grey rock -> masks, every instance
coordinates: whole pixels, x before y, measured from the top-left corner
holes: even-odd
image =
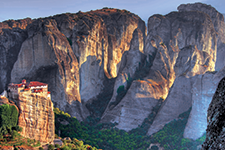
[[[208,150],[221,149],[225,149],[224,137],[225,133],[224,126],[224,103],[224,96],[225,90],[224,92],[225,82],[225,78],[223,78],[219,83],[216,90],[215,95],[214,93],[213,98],[208,108],[207,115],[207,128],[206,139],[202,146],[202,150]]]
[[[122,129],[126,131],[128,131],[134,128],[137,128],[143,121],[151,113],[153,108],[155,107],[158,102],[159,101],[151,97],[151,92],[153,91],[147,90],[147,89],[151,88],[151,84],[147,83],[149,82],[142,83],[142,81],[139,81],[135,80],[132,84],[124,98],[117,105],[113,106],[113,104],[109,102],[108,110],[103,115],[102,120],[105,122],[111,122],[118,123],[117,128]]]
[[[189,89],[191,89],[191,78],[186,78],[185,76],[181,76],[177,78],[176,77],[174,84],[171,88],[171,90],[168,95],[168,96],[165,100],[156,116],[153,123],[148,131],[148,135],[152,135],[154,133],[158,131],[164,127],[164,125],[177,118],[182,113],[188,110],[192,105],[191,92]]]

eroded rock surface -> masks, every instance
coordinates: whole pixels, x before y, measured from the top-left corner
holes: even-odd
[[[49,84],[49,88],[52,93],[52,100],[55,106],[67,112],[81,120],[85,118],[90,114],[85,105],[88,101],[93,99],[103,91],[104,87],[104,82],[111,78],[117,77],[121,63],[123,54],[131,49],[139,48],[143,53],[146,28],[144,22],[136,15],[125,10],[111,9],[100,9],[102,10],[91,11],[86,13],[80,12],[73,14],[62,14],[51,17],[32,20],[28,18],[23,20],[11,20],[0,23],[1,34],[0,38],[2,39],[0,45],[2,55],[1,64],[1,81],[0,90],[4,90],[9,82],[18,82],[25,78],[29,80],[37,80]]]
[[[218,84],[220,80],[224,77],[225,69],[225,67],[218,72],[208,72],[202,75],[199,75],[195,77],[193,77],[193,81],[192,85],[191,92],[192,108],[191,112],[189,116],[187,124],[184,131],[184,138],[194,139],[195,140],[199,138],[206,132],[207,122],[207,110],[215,92]]]
[[[78,120],[83,120],[95,111],[96,107],[85,107],[94,104],[99,95],[103,95],[101,106],[101,112],[96,113],[101,118],[101,122],[118,122],[117,127],[128,131],[139,126],[158,103],[160,99],[165,99],[147,134],[152,134],[158,131],[167,123],[176,118],[192,106],[192,111],[188,121],[184,136],[195,139],[201,136],[205,126],[205,112],[217,82],[223,75],[220,70],[224,67],[224,38],[225,28],[223,16],[211,6],[199,3],[178,6],[178,12],[172,12],[164,16],[155,14],[148,19],[148,33],[147,37],[145,23],[137,16],[125,10],[109,9],[103,9],[84,13],[80,12],[73,14],[68,13],[42,19],[31,20],[27,19],[19,21],[7,21],[0,24],[1,37],[0,44],[0,65],[0,90],[4,89],[9,82],[18,82],[25,78],[29,80],[38,80],[49,84],[49,88],[52,94],[52,100],[55,106],[77,117]],[[198,123],[194,120],[200,120],[201,131],[191,135],[192,129]],[[105,90],[112,86],[112,87],[108,93]],[[205,108],[199,114],[200,108]],[[104,95],[103,91],[108,94]]]
[[[20,112],[19,113],[18,125],[23,128],[21,135],[25,137],[38,140],[43,143],[49,143],[53,142],[55,134],[54,115],[53,108],[53,104],[50,98],[47,98],[41,95],[35,94],[37,95],[28,94],[24,93],[20,93],[19,98],[18,100],[15,100]]]
[[[152,101],[156,101],[161,98],[165,99],[164,103],[161,107],[155,119],[148,132],[150,134],[154,133],[161,129],[165,124],[171,121],[190,108],[192,104],[191,90],[192,88],[191,77],[215,70],[217,47],[217,42],[216,31],[212,20],[206,13],[198,11],[181,11],[177,12],[173,12],[165,16],[159,15],[154,15],[148,19],[148,34],[146,39],[144,52],[151,67],[147,74],[139,81],[134,81],[129,88],[126,81],[126,75],[122,78],[118,78],[120,84],[115,84],[114,95],[110,102],[104,114],[102,120],[105,120],[119,123],[117,127],[121,127],[122,129],[129,130],[136,126],[140,122],[142,122],[147,115],[151,113],[151,109],[147,110],[143,109],[147,112],[143,112],[135,113],[138,115],[121,115],[125,103],[129,104],[134,99],[139,99],[138,95],[145,95],[149,100],[143,102],[143,107],[151,104],[151,108],[155,106],[156,103],[152,103]],[[115,97],[118,96],[117,91],[120,86],[124,86],[125,90],[128,90],[125,96],[118,102]],[[135,126],[131,127],[131,125],[134,121],[138,122]],[[168,95],[170,90],[170,93],[179,93],[175,96],[171,96],[175,94]],[[118,121],[122,118],[126,118],[126,121]],[[140,118],[140,113],[145,114]],[[129,96],[129,92],[133,94],[133,96]],[[134,107],[130,107],[131,112]],[[182,84],[186,89],[182,88]],[[111,108],[119,108],[114,110]],[[139,121],[135,120],[139,117]],[[186,98],[183,99],[184,94]],[[205,7],[203,4],[201,7]],[[142,92],[138,89],[142,89]],[[128,112],[128,108],[125,110]]]
[[[208,71],[213,72],[215,68],[217,60],[218,43],[218,39],[216,35],[216,30],[214,27],[215,18],[210,18],[205,12],[198,11],[202,9],[205,10],[206,4],[193,4],[193,8],[196,5],[203,8],[193,11],[186,10],[181,11],[179,6],[179,12],[173,12],[169,14],[164,17],[160,16],[155,16],[148,19],[155,22],[155,26],[151,25],[157,30],[152,30],[153,33],[158,30],[158,33],[162,32],[163,28],[162,22],[164,22],[165,26],[170,26],[171,32],[166,35],[170,37],[170,42],[168,38],[165,43],[164,38],[159,39],[162,41],[162,39],[165,46],[168,41],[170,48],[167,49],[171,49],[170,54],[176,52],[178,53],[175,59],[175,64],[173,68],[175,73],[176,79],[173,86],[170,88],[170,92],[163,105],[162,106],[148,132],[149,135],[156,132],[160,129],[167,123],[178,117],[183,110],[187,111],[191,105],[192,109],[191,115],[197,117],[200,121],[199,126],[201,126],[203,130],[200,130],[193,135],[187,134],[188,129],[185,130],[185,138],[191,138],[196,139],[202,136],[203,131],[204,132],[205,123],[205,114],[207,113],[202,110],[202,113],[196,114],[198,110],[197,107],[208,108],[208,102],[199,100],[202,104],[201,106],[197,104],[197,97],[194,97],[193,94],[194,90],[199,89],[199,85],[195,84],[198,80],[195,76],[200,76]],[[198,94],[204,97],[204,95],[210,96],[211,91],[204,90],[204,92]],[[194,128],[193,119],[189,118],[191,120],[188,124],[189,127]],[[185,83],[186,88],[182,90],[182,87],[178,87],[183,84],[181,83]],[[155,39],[152,43],[157,47],[157,43]],[[148,52],[154,51],[150,46]],[[179,103],[185,99],[186,99],[183,103]],[[164,36],[165,36],[165,33],[160,33]],[[214,8],[210,7],[214,12]],[[205,89],[208,87],[203,87]],[[168,19],[169,21],[164,20]],[[207,86],[206,84],[203,86]],[[179,109],[183,107],[183,109]]]
[[[225,91],[225,78],[223,78],[219,83],[215,93],[211,102],[208,109],[207,114],[207,128],[206,139],[202,146],[202,150],[204,150],[225,149],[224,136],[224,119],[225,111],[224,113],[225,107],[224,109],[225,103],[224,105],[225,99],[224,95]]]

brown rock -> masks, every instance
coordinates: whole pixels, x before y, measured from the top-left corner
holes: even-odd
[[[48,99],[42,96],[36,95],[28,95],[22,92],[19,96],[19,100],[17,101],[17,105],[20,111],[19,115],[18,124],[19,126],[23,128],[21,135],[25,137],[38,140],[43,143],[49,143],[53,141],[54,139],[55,128],[54,127],[54,118],[53,105],[51,101],[51,99]]]
[[[20,133],[22,136],[40,141],[42,143],[49,143],[53,142],[55,134],[54,114],[53,109],[53,104],[51,101],[51,97],[49,93],[48,92],[48,85],[40,82],[33,81],[28,83],[25,79],[21,84],[9,84],[8,89],[8,95],[9,99],[14,101],[15,102],[17,106],[19,111],[18,126],[22,127],[22,131]]]
[[[16,148],[18,148],[20,150],[37,150],[37,148],[34,148],[30,146],[26,146],[22,145],[23,146],[16,146]]]
[[[12,146],[0,146],[0,149],[3,150],[14,150],[14,147]]]
[[[27,19],[15,20],[7,20],[3,22],[0,22],[0,34],[2,31],[2,29],[11,29],[15,28],[26,29],[27,25],[30,25],[28,24],[32,23],[32,19],[30,18],[25,18]]]
[[[69,14],[69,13],[41,19],[34,20],[26,29],[28,37],[22,44],[17,60],[11,72],[11,82],[19,82],[23,77],[32,80],[38,80],[49,84],[49,88],[52,93],[52,100],[55,106],[67,112],[73,116],[76,116],[78,120],[82,120],[90,114],[85,105],[91,99],[95,98],[104,88],[104,82],[109,78],[116,77],[119,71],[122,57],[125,52],[130,50],[131,40],[133,37],[133,33],[137,28],[137,37],[139,46],[143,52],[145,36],[145,23],[137,16],[125,10],[110,9],[108,10],[98,10],[85,13],[79,12],[76,14]],[[136,45],[134,40],[132,45]]]

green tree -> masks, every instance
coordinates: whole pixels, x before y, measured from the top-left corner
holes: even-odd
[[[48,146],[48,150],[54,150],[55,147],[51,144]]]

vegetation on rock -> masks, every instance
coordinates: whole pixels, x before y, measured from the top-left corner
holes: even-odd
[[[57,108],[54,109],[55,117],[55,132],[60,134],[61,137],[69,137],[75,139],[70,143],[74,144],[74,140],[78,139],[85,144],[94,146],[94,148],[98,148],[110,150],[128,150],[126,149],[135,150],[146,150],[151,143],[159,143],[161,147],[164,147],[164,149],[187,149],[196,150],[198,145],[202,144],[205,138],[205,135],[201,138],[195,141],[193,140],[183,138],[183,134],[184,130],[190,111],[190,110],[180,115],[178,119],[171,122],[166,125],[163,129],[156,133],[151,136],[146,135],[147,131],[148,130],[144,129],[152,123],[145,121],[140,127],[129,132],[115,128],[115,124],[110,123],[106,124],[100,123],[98,124],[95,122],[96,120],[90,117],[84,122],[79,122],[75,117],[71,117],[67,114]],[[70,123],[66,125],[61,124],[66,121]],[[147,118],[146,120],[152,120]]]
[[[30,149],[33,147],[35,147],[40,146],[40,142],[35,140],[33,140],[23,137],[18,133],[22,131],[22,128],[17,125],[18,119],[18,111],[14,105],[4,104],[0,106],[0,149],[1,149],[8,146],[12,146],[16,149],[18,149],[18,147],[22,145]]]

